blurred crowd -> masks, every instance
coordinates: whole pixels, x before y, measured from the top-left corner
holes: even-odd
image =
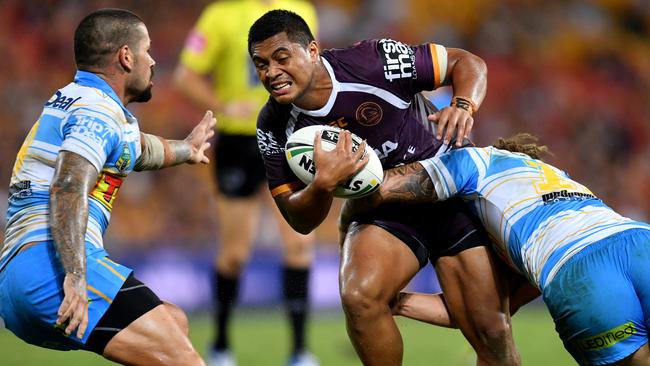
[[[343,47],[360,39],[388,37],[410,43],[435,42],[450,47],[464,48],[481,56],[488,63],[489,77],[487,98],[476,117],[473,140],[482,145],[518,132],[534,132],[555,154],[551,161],[585,184],[618,211],[633,218],[650,220],[650,50],[650,2],[643,0],[438,0],[434,1],[412,0],[318,0],[316,4],[320,18],[319,41],[323,47]],[[129,105],[139,119],[142,130],[172,138],[183,138],[202,114],[181,97],[171,86],[171,76],[186,34],[208,1],[108,1],[0,0],[0,48],[4,54],[0,59],[0,98],[3,111],[0,115],[0,210],[5,211],[8,185],[15,156],[25,135],[38,117],[43,103],[59,88],[71,80],[75,72],[72,47],[73,31],[80,19],[91,10],[102,7],[125,7],[140,15],[148,26],[152,41],[152,53],[157,62],[153,100],[148,103]],[[183,167],[171,170],[131,175],[121,190],[106,240],[111,249],[146,248],[153,245],[172,245],[211,248],[217,229],[212,191],[214,187],[210,167]],[[333,243],[336,236],[334,212],[319,233],[322,243]]]

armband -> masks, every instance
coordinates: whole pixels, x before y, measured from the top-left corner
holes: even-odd
[[[461,96],[453,96],[452,100],[450,105],[459,108],[463,109],[467,111],[472,115],[476,112],[478,108],[477,107],[476,105],[470,98]]]
[[[140,156],[137,160],[135,164],[134,170],[138,171],[149,170],[156,170],[163,167],[165,158],[165,151],[164,146],[159,137],[149,134],[143,133],[141,134],[143,150]]]

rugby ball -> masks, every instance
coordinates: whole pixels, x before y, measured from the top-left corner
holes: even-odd
[[[342,130],[336,127],[324,125],[313,125],[299,129],[290,135],[285,146],[286,159],[292,171],[303,183],[308,184],[313,180],[317,168],[314,164],[313,159],[314,140],[317,132],[321,137],[323,151],[332,151],[338,142],[339,134]],[[370,146],[366,144],[365,155],[370,156],[367,164],[347,181],[339,185],[334,192],[334,196],[346,198],[358,198],[369,194],[377,190],[383,179],[383,169],[379,158]],[[351,134],[354,151],[358,148],[363,140],[355,134]]]

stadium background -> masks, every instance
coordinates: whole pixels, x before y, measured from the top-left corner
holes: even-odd
[[[325,48],[345,46],[361,39],[388,37],[415,44],[431,40],[449,47],[465,48],[483,57],[489,68],[488,96],[476,118],[473,138],[479,145],[522,131],[533,132],[556,153],[551,161],[567,171],[620,212],[635,219],[650,220],[650,1],[638,0],[536,0],[446,0],[442,1],[400,0],[318,0],[320,44]],[[149,27],[156,66],[154,98],[147,104],[129,106],[139,118],[142,130],[173,138],[183,138],[201,114],[172,89],[171,78],[185,36],[208,1],[53,1],[1,0],[0,49],[4,55],[0,58],[0,129],[0,210],[5,211],[8,184],[16,152],[44,103],[56,89],[69,82],[73,76],[72,35],[77,22],[89,11],[102,7],[123,7],[138,13]],[[135,268],[138,275],[161,295],[190,311],[207,342],[208,322],[200,315],[209,305],[208,275],[217,229],[210,167],[183,167],[164,171],[131,175],[122,189],[104,243],[115,258]],[[280,301],[278,238],[273,224],[262,224],[256,252],[245,274],[242,301],[250,313],[243,312],[269,326],[270,332],[285,332],[277,306]],[[336,320],[334,329],[342,352],[351,353],[340,317],[337,283],[336,208],[317,232],[319,247],[310,289],[317,316],[324,313]],[[546,337],[554,339],[551,320],[534,309],[522,315],[521,330],[539,321]],[[413,290],[432,291],[438,289],[430,267],[411,284]],[[444,334],[444,339],[459,337],[457,332],[432,333],[430,329],[402,322],[423,336],[406,336],[407,354],[410,340]],[[19,345],[3,329],[0,333],[0,350]],[[439,107],[449,102],[449,90],[443,89],[431,95]],[[331,325],[327,316],[313,325],[317,334]],[[524,331],[517,337],[524,342],[537,336]],[[460,352],[441,347],[442,353],[469,353],[463,345]],[[559,342],[555,341],[552,352],[562,354]],[[237,336],[247,338],[245,330]]]

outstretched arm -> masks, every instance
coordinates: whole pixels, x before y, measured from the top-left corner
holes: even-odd
[[[91,162],[76,153],[65,151],[61,151],[57,159],[53,178],[50,188],[50,212],[49,221],[52,238],[65,274],[63,286],[64,298],[58,310],[57,325],[65,324],[65,333],[69,335],[78,328],[77,337],[82,338],[86,330],[88,319],[88,306],[86,284],[85,236],[88,218],[88,196],[95,184],[98,176],[98,172]]]
[[[406,317],[438,326],[450,328],[457,328],[456,324],[451,319],[445,299],[442,293],[432,294],[416,293],[400,292],[391,307],[393,315],[397,315]]]
[[[451,319],[443,293],[432,294],[400,292],[393,303],[391,307],[393,314],[407,317],[416,320],[443,327],[453,328],[457,327],[452,318]],[[509,269],[508,277],[509,297],[509,309],[510,315],[514,315],[522,306],[530,302],[541,295],[539,290],[528,282],[523,276]]]
[[[209,158],[205,155],[205,151],[211,146],[208,141],[214,134],[214,128],[216,121],[211,111],[207,111],[202,119],[184,140],[167,140],[161,137],[149,134],[141,133],[141,143],[142,153],[137,162],[136,161],[135,171],[150,170],[156,170],[184,163],[193,164],[200,163],[209,164]]]

